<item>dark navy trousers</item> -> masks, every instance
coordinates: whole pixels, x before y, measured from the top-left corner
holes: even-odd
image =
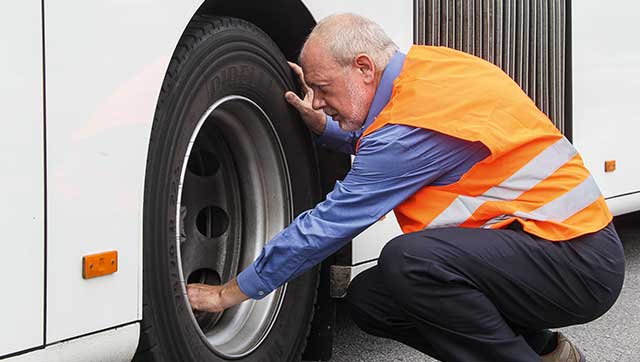
[[[612,223],[600,231],[563,242],[551,242],[527,233],[517,223],[512,227],[500,230],[457,228],[430,229],[398,236],[384,247],[376,266],[358,275],[349,286],[348,297],[354,322],[363,330],[374,335],[397,340],[445,362],[540,362],[539,356],[550,329],[589,322],[604,314],[615,302],[622,287],[624,275],[624,257],[621,243]]]

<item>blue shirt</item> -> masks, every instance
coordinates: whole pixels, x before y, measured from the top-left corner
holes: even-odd
[[[253,299],[261,299],[273,290],[318,263],[341,248],[353,238],[420,189],[427,185],[447,185],[455,182],[474,165],[489,155],[488,149],[479,142],[470,142],[425,129],[401,125],[387,125],[363,138],[350,170],[344,180],[336,182],[334,189],[313,209],[303,212],[288,226],[267,243],[256,260],[238,275],[237,280],[241,291]],[[387,104],[391,96],[394,81],[400,73],[406,56],[398,51],[392,58],[383,73],[366,120],[360,130],[352,132],[342,131],[337,123],[328,117],[325,132],[315,140],[322,145],[342,152],[354,154],[356,141]]]

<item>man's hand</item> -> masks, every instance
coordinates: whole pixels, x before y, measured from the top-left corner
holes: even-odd
[[[245,300],[250,299],[240,289],[235,278],[222,286],[214,286],[196,283],[187,285],[187,294],[193,310],[210,312],[214,313],[221,312],[226,309],[240,303]]]
[[[302,68],[298,65],[292,62],[288,62],[293,71],[297,75],[304,94],[304,99],[300,99],[294,92],[290,91],[285,92],[285,98],[300,114],[303,120],[309,129],[316,134],[320,135],[324,132],[326,125],[326,114],[321,110],[314,110],[312,106],[313,97],[314,97],[313,91],[305,82]]]

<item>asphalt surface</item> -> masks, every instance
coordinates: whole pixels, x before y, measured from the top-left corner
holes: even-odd
[[[619,234],[624,243],[626,260],[626,274],[623,289],[615,305],[602,317],[590,323],[561,329],[585,354],[588,362],[640,362],[640,212],[614,220]],[[376,361],[431,362],[436,360],[395,341],[370,336],[359,330],[351,320],[344,305],[340,305],[338,311],[338,319],[335,338],[332,362],[372,362]]]

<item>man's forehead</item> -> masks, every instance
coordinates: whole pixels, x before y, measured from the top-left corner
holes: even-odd
[[[301,59],[301,64],[305,76],[305,80],[309,83],[316,83],[328,80],[334,77],[341,67],[326,53],[321,54],[310,52],[305,52],[304,56]]]
[[[305,52],[301,59],[301,66],[305,72],[310,71],[322,71],[327,68],[326,59],[328,56],[324,54],[317,54],[313,52]]]
[[[311,86],[315,85],[320,84],[329,80],[330,80],[331,72],[327,72],[322,69],[324,68],[312,66],[303,67],[304,77],[307,84]]]

